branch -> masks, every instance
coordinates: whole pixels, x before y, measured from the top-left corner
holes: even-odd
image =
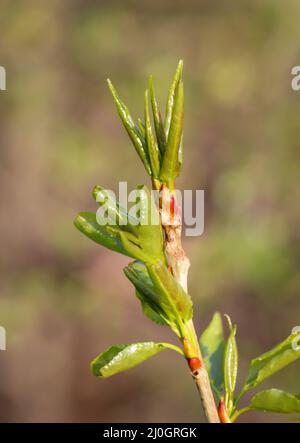
[[[161,221],[165,234],[165,249],[168,259],[171,271],[174,277],[181,285],[187,293],[187,281],[190,261],[186,255],[181,242],[182,228],[181,209],[176,203],[175,196],[175,192],[170,192],[169,189],[163,186],[161,191],[160,208]],[[205,367],[194,326],[193,322],[191,319],[187,327],[188,335],[182,339],[186,358],[191,371],[191,375],[195,381],[201,400],[203,408],[206,418],[209,423],[218,423],[220,422],[214,398],[210,384],[209,377]]]

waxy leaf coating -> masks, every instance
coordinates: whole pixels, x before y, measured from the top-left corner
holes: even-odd
[[[134,367],[165,349],[169,348],[168,344],[149,342],[140,342],[142,343],[113,345],[104,352],[97,356],[91,363],[91,369],[94,375],[101,378],[106,378]],[[172,345],[170,345],[171,349]]]

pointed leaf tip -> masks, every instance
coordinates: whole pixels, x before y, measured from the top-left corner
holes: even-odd
[[[166,118],[170,117],[169,124],[167,121],[168,131],[166,131],[167,137],[167,143],[160,173],[160,180],[167,184],[173,181],[179,175],[182,159],[182,143],[183,131],[184,109],[184,93],[182,80],[175,85],[170,104],[170,113],[168,113]]]

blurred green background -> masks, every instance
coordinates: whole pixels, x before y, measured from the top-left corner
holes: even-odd
[[[245,377],[249,360],[287,336],[293,327],[300,324],[299,166],[300,94],[291,90],[291,67],[300,64],[300,3],[296,0],[205,1],[201,0],[121,1],[54,0],[50,2],[0,0],[0,63],[7,70],[7,92],[0,92],[1,239],[0,324],[7,329],[7,352],[0,352],[0,421],[32,421],[189,422],[202,420],[200,403],[185,364],[173,353],[167,352],[126,373],[101,382],[90,374],[88,361],[111,344],[147,340],[174,340],[169,331],[152,323],[144,316],[122,269],[128,260],[89,241],[73,227],[72,220],[80,210],[96,209],[90,193],[95,183],[117,190],[119,180],[127,180],[129,188],[148,180],[120,122],[106,84],[109,75],[136,118],[143,113],[143,94],[148,75],[153,73],[161,105],[179,57],[184,59],[186,99],[185,161],[178,187],[205,190],[205,232],[202,237],[186,238],[184,244],[191,261],[190,289],[195,305],[195,319],[198,329],[205,327],[215,310],[230,314],[237,324],[240,359],[240,385]],[[286,389],[296,393],[300,391],[299,364],[295,364],[263,385]],[[285,421],[287,417],[250,413],[240,421]]]

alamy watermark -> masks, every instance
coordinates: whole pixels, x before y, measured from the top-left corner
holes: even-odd
[[[187,236],[200,236],[204,231],[204,190],[198,190],[170,191],[166,188],[160,191],[152,190],[148,193],[145,189],[135,189],[128,193],[127,182],[119,182],[119,194],[118,199],[113,191],[101,189],[95,193],[96,200],[100,205],[97,211],[96,216],[98,224],[102,226],[109,225],[113,226],[117,224],[123,226],[128,224],[133,225],[156,225],[160,224],[160,220],[158,212],[156,208],[160,206],[160,212],[163,223],[170,226],[178,224],[183,225],[184,234]]]
[[[2,326],[0,326],[0,351],[5,351],[6,349],[6,331],[4,327]]]
[[[291,86],[294,91],[296,91],[300,90],[300,66],[294,66],[291,71],[291,74],[294,76],[291,82]]]
[[[299,351],[300,349],[300,326],[297,326],[292,329],[292,334],[297,334],[295,338],[293,339],[292,344],[292,349],[296,351]]]
[[[6,71],[4,67],[2,66],[0,66],[0,91],[5,91],[6,89]]]

